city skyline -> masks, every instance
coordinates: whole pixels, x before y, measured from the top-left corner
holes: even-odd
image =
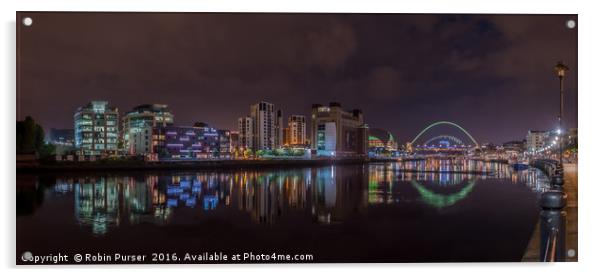
[[[176,14],[144,13],[131,17],[126,14],[72,14],[58,13],[42,14],[30,13],[39,23],[19,32],[20,49],[18,110],[20,119],[30,114],[46,128],[71,128],[74,109],[92,100],[106,100],[119,109],[121,115],[140,104],[163,103],[168,105],[174,114],[175,125],[190,125],[200,120],[220,129],[236,130],[237,118],[253,103],[266,100],[283,110],[285,118],[293,114],[309,116],[312,104],[335,102],[362,110],[369,127],[390,130],[401,143],[409,140],[427,124],[441,120],[448,120],[462,125],[480,142],[500,143],[525,137],[528,130],[555,130],[558,103],[557,80],[552,67],[560,59],[571,67],[565,86],[565,129],[577,127],[577,97],[576,32],[563,25],[572,16],[467,15],[271,14]],[[63,36],[47,37],[46,33],[55,33],[59,27]],[[41,39],[47,47],[38,48]],[[541,26],[559,26],[545,28],[533,31]]]
[[[579,154],[578,109],[577,15],[491,14],[212,13],[108,12],[16,12],[16,265],[49,264],[48,257],[62,257],[55,264],[159,263],[164,264],[220,263],[297,263],[578,262],[578,170]]]

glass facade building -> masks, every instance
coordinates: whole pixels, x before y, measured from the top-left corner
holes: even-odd
[[[160,159],[199,159],[220,158],[220,136],[218,130],[210,127],[187,127],[167,126],[165,127],[159,127],[154,129],[153,133],[156,138],[156,150]]]
[[[75,147],[82,155],[91,155],[112,154],[116,153],[118,149],[119,131],[118,125],[119,117],[118,109],[109,106],[107,101],[93,101],[88,104],[77,109],[74,115],[74,127]]]

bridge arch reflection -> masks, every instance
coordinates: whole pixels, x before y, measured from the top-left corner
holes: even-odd
[[[433,191],[428,189],[425,185],[415,180],[410,181],[412,185],[419,193],[423,201],[431,206],[438,208],[443,208],[454,205],[461,200],[467,197],[473,189],[476,184],[476,180],[472,179],[474,180],[469,180],[467,184],[462,189],[457,192],[450,194],[445,194],[437,193]]]

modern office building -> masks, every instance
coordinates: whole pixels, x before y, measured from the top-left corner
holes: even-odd
[[[210,127],[175,126],[168,126],[164,127],[158,127],[152,132],[155,134],[161,134],[157,139],[157,144],[156,149],[159,159],[201,159],[216,158],[220,157],[220,139],[218,130]]]
[[[254,151],[261,150],[273,149],[277,146],[276,129],[276,122],[274,104],[262,101],[251,106],[251,111],[250,116],[253,120],[253,147]]]
[[[364,121],[362,112],[357,109],[350,111],[343,110],[339,103],[333,102],[326,106],[315,104],[312,107],[311,130],[311,147],[316,150],[316,154],[320,156],[358,156],[366,155],[368,148],[367,146],[368,128]]]
[[[110,107],[106,101],[92,101],[86,105],[78,108],[74,115],[74,128],[75,148],[83,155],[91,155],[112,154],[118,151],[119,130],[118,126],[119,118],[118,108]]]
[[[288,126],[287,130],[289,133],[287,137],[288,139],[288,144],[291,146],[305,146],[307,141],[306,136],[306,120],[305,116],[301,115],[291,115],[288,119]]]
[[[145,104],[133,108],[133,109],[125,114],[122,121],[122,135],[124,150],[131,155],[153,153],[153,148],[148,146],[153,145],[152,134],[148,132],[158,127],[164,127],[173,125],[174,120],[174,116],[169,110],[167,105],[161,104]],[[130,139],[136,135],[136,140]]]
[[[143,125],[143,127],[137,127],[135,132],[130,132],[129,134],[127,150],[129,155],[142,155],[151,154],[156,152],[153,133],[154,129],[149,125]]]
[[[238,119],[238,144],[239,150],[243,151],[249,149],[253,150],[254,148],[253,140],[254,136],[253,131],[254,122],[252,117],[246,116],[247,117],[242,117]]]
[[[545,145],[546,140],[547,136],[548,136],[546,131],[539,131],[529,130],[526,136],[526,150],[529,151],[537,151],[542,149]]]

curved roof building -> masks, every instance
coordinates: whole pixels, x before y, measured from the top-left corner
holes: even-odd
[[[368,148],[381,148],[392,151],[398,149],[398,145],[393,135],[388,131],[382,129],[376,128],[370,128],[368,134]]]

